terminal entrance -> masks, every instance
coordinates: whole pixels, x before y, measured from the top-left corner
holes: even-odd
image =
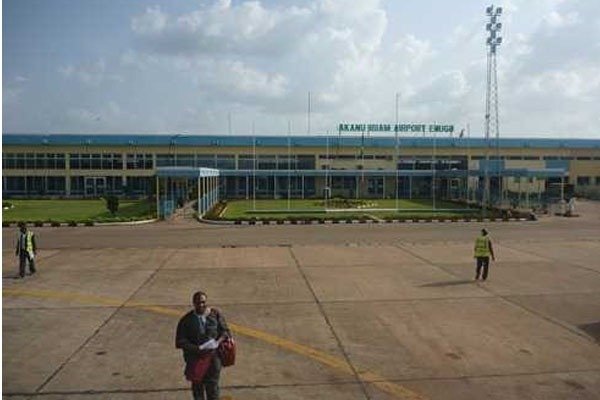
[[[103,196],[106,191],[106,177],[85,177],[85,193],[86,197],[96,197]]]

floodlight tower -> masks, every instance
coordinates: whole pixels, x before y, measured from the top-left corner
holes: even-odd
[[[490,146],[490,135],[494,135],[496,140],[496,168],[498,183],[498,194],[501,194],[501,185],[500,181],[501,177],[499,147],[499,125],[498,102],[498,87],[496,61],[497,48],[502,44],[502,38],[500,32],[502,25],[499,21],[502,11],[502,7],[495,7],[491,5],[486,8],[486,15],[488,18],[486,25],[486,30],[489,34],[486,39],[487,55],[487,74],[486,97],[485,126],[486,164],[484,170],[485,176],[483,206],[488,206],[490,202],[489,152]]]

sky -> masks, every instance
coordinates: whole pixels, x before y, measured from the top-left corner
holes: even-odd
[[[402,0],[268,0],[260,1],[214,0],[2,0],[2,132],[7,133],[92,133],[256,135],[312,135],[336,132],[338,123],[395,123],[398,97],[398,122],[454,124],[457,131],[469,125],[471,137],[484,135],[486,83],[485,9],[490,1]],[[497,53],[500,137],[600,138],[600,0],[507,0],[493,4],[504,8],[501,18],[503,42]],[[310,129],[307,115],[309,91],[311,100]]]

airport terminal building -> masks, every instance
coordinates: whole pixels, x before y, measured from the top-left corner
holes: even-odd
[[[600,184],[600,139],[527,139],[509,138],[487,141],[481,138],[420,136],[368,135],[358,134],[291,136],[140,135],[3,134],[3,196],[27,198],[51,197],[84,198],[113,194],[133,197],[154,195],[161,168],[211,168],[220,171],[217,184],[220,198],[309,198],[322,196],[360,198],[411,198],[436,196],[440,198],[476,198],[480,195],[484,179],[488,179],[492,193],[526,193],[539,196],[544,195],[553,185],[570,184],[575,190]]]

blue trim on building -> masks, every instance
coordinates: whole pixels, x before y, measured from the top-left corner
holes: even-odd
[[[219,176],[230,177],[299,177],[303,176],[310,177],[355,177],[359,178],[366,177],[432,177],[432,170],[321,170],[224,170],[216,170],[210,169],[210,174],[217,172]],[[535,169],[519,168],[503,168],[499,170],[489,170],[490,177],[498,173],[505,177],[509,176],[516,177],[535,177],[539,178],[568,176],[568,172],[560,168],[539,168]],[[162,178],[168,177],[173,178],[184,178],[195,179],[199,177],[214,176],[200,173],[199,168],[176,167],[159,167],[156,175]],[[435,172],[435,176],[439,178],[465,178],[467,175],[473,177],[484,177],[484,172],[480,169],[478,170],[441,170]]]
[[[252,147],[255,139],[257,147],[287,147],[289,138],[285,135],[277,136],[230,136],[208,135],[156,135],[110,134],[87,135],[81,134],[2,134],[3,145],[32,146],[141,146],[206,147]],[[504,138],[500,140],[500,148],[551,148],[555,149],[570,148],[600,149],[600,139],[556,139],[534,138]],[[338,146],[349,147],[389,148],[395,146],[395,140],[393,136],[367,136],[363,138],[359,136],[339,136],[335,134],[328,137],[330,149]],[[486,141],[482,138],[456,138],[443,137],[435,139],[437,148],[465,148],[470,147],[477,148],[486,147]],[[325,147],[327,143],[327,136],[291,136],[290,142],[293,147]],[[400,147],[428,148],[432,147],[434,138],[430,137],[399,137]],[[494,149],[495,141],[491,140],[488,145]]]
[[[546,160],[545,163],[546,168],[561,168],[567,170],[569,170],[569,165],[570,161],[568,160]]]
[[[198,168],[190,167],[158,167],[156,170],[156,176],[161,177],[168,177],[191,178],[196,179],[200,178],[209,177],[215,177],[219,176],[219,170],[215,169],[199,167]]]

